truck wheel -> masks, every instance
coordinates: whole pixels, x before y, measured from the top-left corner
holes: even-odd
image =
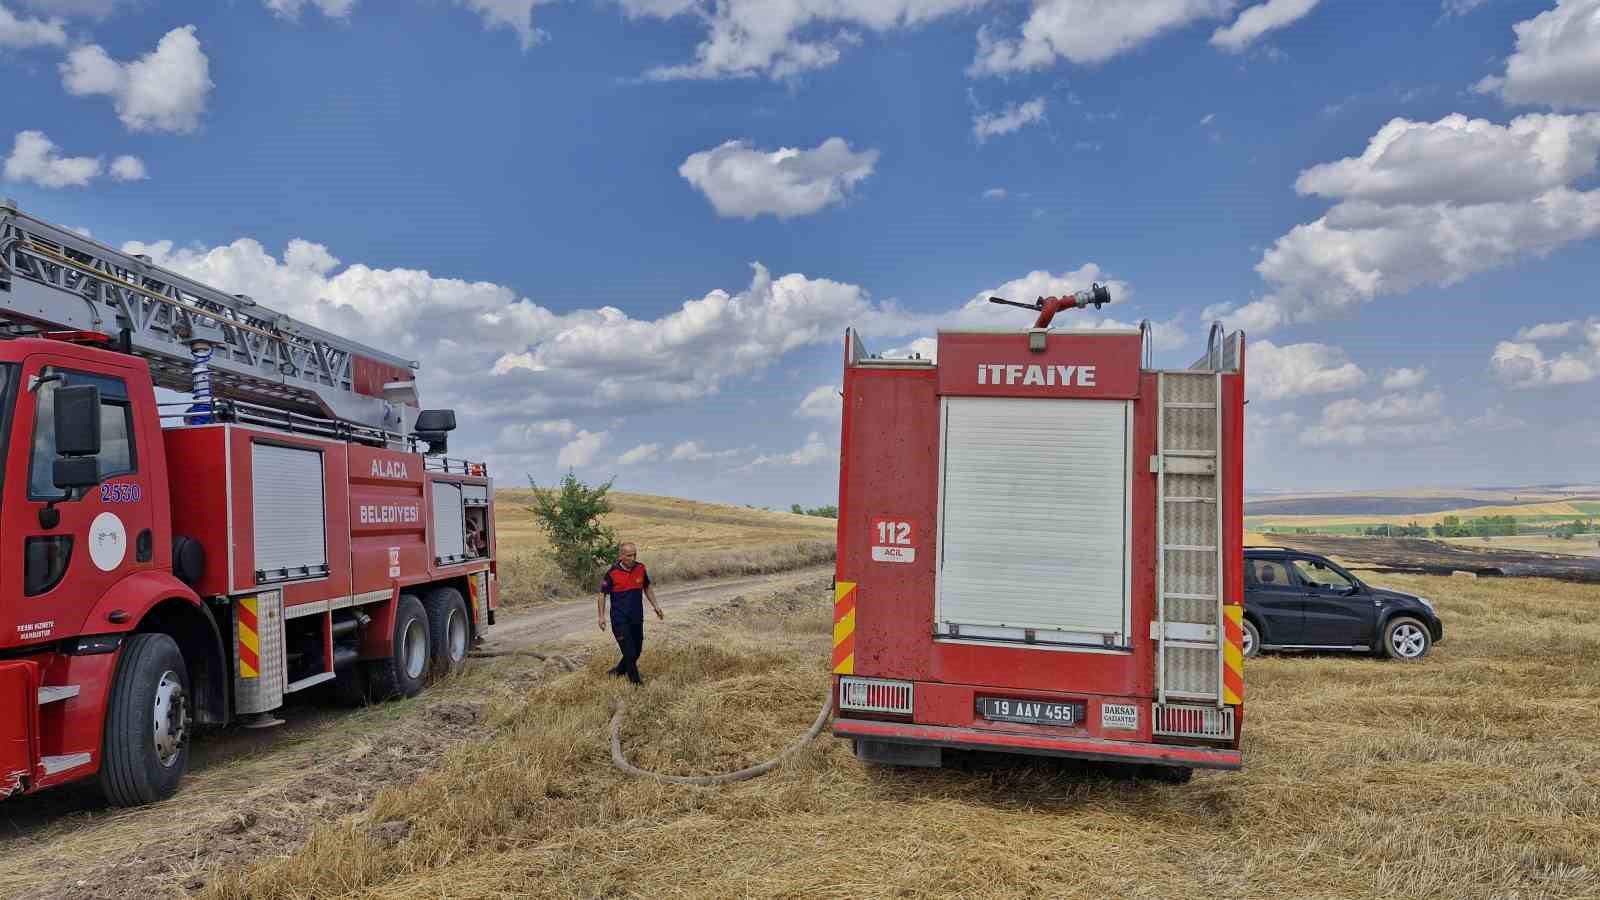
[[[1406,616],[1397,616],[1387,623],[1383,632],[1383,650],[1392,660],[1411,661],[1419,659],[1426,655],[1431,646],[1431,636],[1426,625],[1414,618]]]
[[[188,672],[177,642],[163,633],[132,634],[123,642],[111,690],[103,735],[99,785],[108,802],[115,806],[136,806],[167,798],[175,792],[187,766],[191,725]]]
[[[1259,629],[1249,618],[1243,619],[1242,654],[1243,658],[1255,658],[1259,653],[1261,644]]]
[[[459,671],[465,666],[470,643],[470,626],[467,606],[459,591],[451,587],[441,587],[430,593],[426,604],[430,630],[431,668],[434,678],[441,678]]]
[[[397,605],[394,623],[392,654],[389,658],[371,663],[367,673],[371,692],[375,699],[386,699],[412,697],[421,691],[429,671],[430,657],[429,623],[422,604],[414,595],[402,594]]]

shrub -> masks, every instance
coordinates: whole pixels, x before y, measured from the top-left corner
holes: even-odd
[[[594,488],[580,482],[570,470],[557,486],[542,490],[529,475],[530,486],[533,490],[535,505],[528,508],[551,544],[550,555],[559,570],[575,584],[591,590],[598,584],[601,573],[618,557],[619,543],[613,530],[599,523],[600,517],[612,509],[606,495],[612,484],[611,480]]]

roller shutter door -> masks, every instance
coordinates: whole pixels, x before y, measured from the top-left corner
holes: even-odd
[[[255,565],[258,583],[326,575],[328,571],[326,540],[323,455],[315,450],[260,443],[252,444],[252,474]]]

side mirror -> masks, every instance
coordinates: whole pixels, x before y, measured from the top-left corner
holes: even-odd
[[[71,457],[54,460],[52,471],[52,481],[55,487],[69,491],[93,487],[101,483],[98,461],[95,457]]]
[[[99,455],[101,448],[100,411],[100,393],[98,387],[91,385],[57,387],[53,396],[53,406],[56,453],[66,457],[93,457]]]

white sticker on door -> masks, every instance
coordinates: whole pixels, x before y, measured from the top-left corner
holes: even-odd
[[[102,512],[92,521],[89,531],[88,540],[90,556],[96,567],[103,571],[111,571],[119,567],[125,558],[126,548],[126,530],[119,517],[110,512]]]

